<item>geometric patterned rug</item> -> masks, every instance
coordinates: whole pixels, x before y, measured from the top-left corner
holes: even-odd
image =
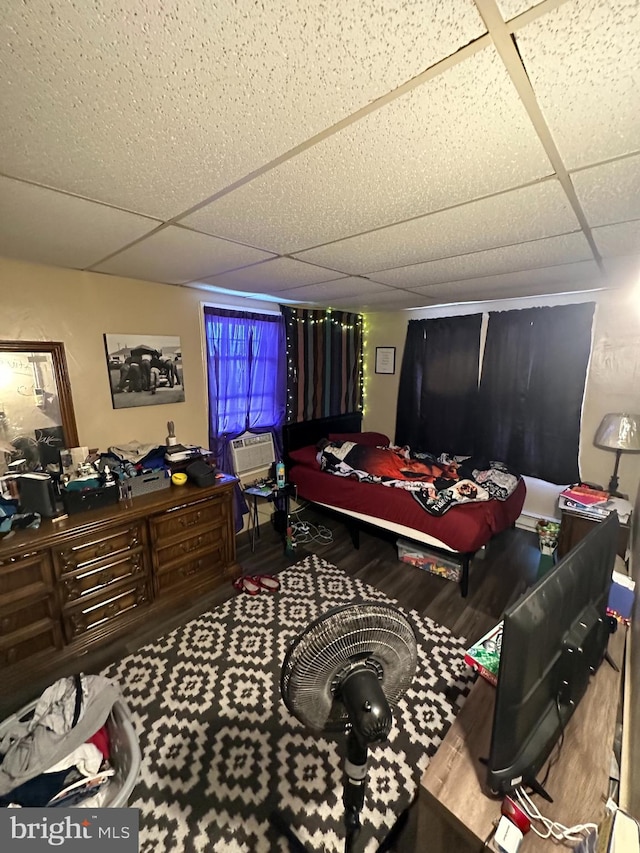
[[[342,792],[343,734],[322,736],[307,729],[286,709],[279,692],[280,669],[289,643],[318,616],[335,606],[360,601],[398,603],[314,555],[279,573],[280,588],[276,593],[240,594],[105,669],[102,674],[117,681],[130,708],[142,751],[141,775],[128,804],[140,809],[140,853],[266,853],[289,850],[288,844],[269,823],[269,815],[277,809],[308,851],[339,853],[344,849]],[[418,642],[418,666],[411,687],[393,710],[394,724],[387,743],[370,748],[365,805],[357,850],[375,851],[412,800],[424,771],[463,702],[476,676],[463,662],[465,642],[452,636],[447,629],[412,611],[403,611],[414,626]]]

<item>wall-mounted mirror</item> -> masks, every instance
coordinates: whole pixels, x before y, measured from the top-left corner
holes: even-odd
[[[0,341],[0,473],[5,473],[24,460],[23,469],[32,470],[40,465],[44,468],[49,464],[58,465],[60,448],[78,446],[78,437],[72,401],[64,347],[61,342]]]

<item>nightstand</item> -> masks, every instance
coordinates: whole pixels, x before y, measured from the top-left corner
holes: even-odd
[[[583,538],[587,535],[594,525],[600,523],[602,519],[595,517],[590,517],[565,509],[561,509],[561,525],[557,549],[557,555],[560,559]],[[628,545],[630,528],[630,521],[620,524],[618,539],[617,553],[624,559]]]
[[[253,497],[252,503],[249,504],[250,524],[249,528],[251,548],[254,553],[256,540],[260,538],[260,526],[258,508],[258,499],[273,502],[276,516],[276,529],[281,533],[286,546],[286,535],[289,517],[289,497],[293,488],[286,484],[281,489],[276,486],[257,486],[244,489],[244,494]]]

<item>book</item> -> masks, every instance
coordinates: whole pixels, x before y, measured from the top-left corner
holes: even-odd
[[[628,576],[615,570],[613,572],[607,607],[607,614],[613,617],[622,624],[630,626],[635,594],[635,581]]]
[[[561,496],[580,505],[587,507],[606,502],[610,496],[609,492],[582,485],[571,486],[561,492]]]
[[[502,640],[503,622],[501,621],[465,652],[464,661],[495,687],[497,684]]]

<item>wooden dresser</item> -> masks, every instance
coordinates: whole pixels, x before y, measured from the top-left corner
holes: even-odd
[[[51,521],[45,519],[37,530],[16,531],[0,540],[0,698],[72,660],[150,621],[162,612],[189,608],[190,603],[241,574],[236,559],[232,498],[235,479],[227,477],[212,487],[174,486],[97,510],[90,510]]]

